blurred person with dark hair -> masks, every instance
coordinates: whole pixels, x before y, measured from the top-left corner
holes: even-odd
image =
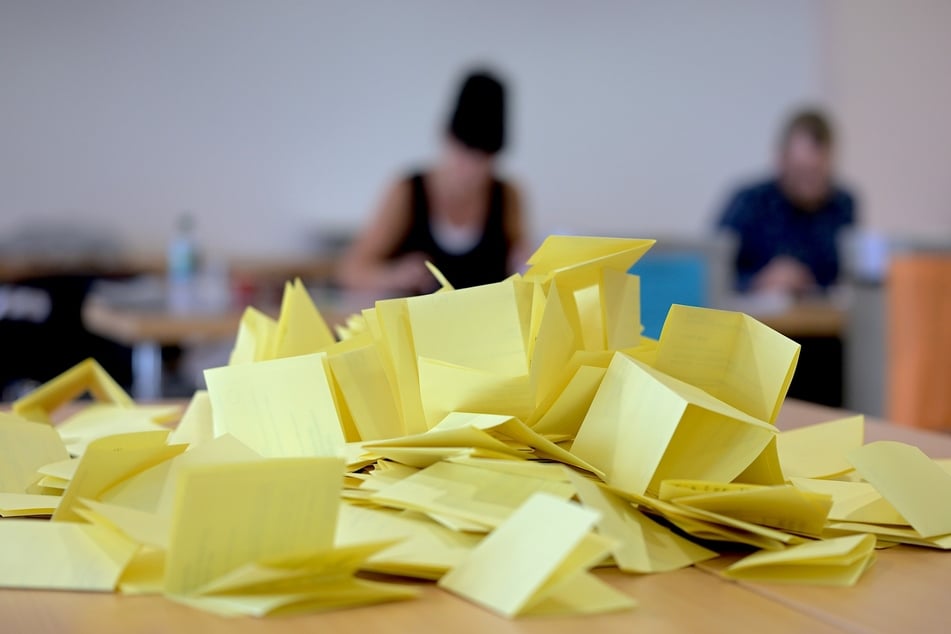
[[[353,289],[401,293],[418,293],[434,290],[436,282],[425,266],[427,259],[439,268],[455,287],[465,287],[501,281],[522,264],[526,239],[519,193],[514,185],[495,176],[496,158],[506,143],[505,90],[500,81],[487,72],[476,72],[466,76],[447,126],[441,154],[429,169],[411,174],[392,185],[386,193],[372,221],[356,239],[342,260],[337,277],[341,285]]]
[[[737,289],[742,292],[770,291],[794,294],[802,294],[823,290],[836,282],[840,268],[837,240],[841,230],[855,223],[856,206],[853,196],[835,182],[833,168],[834,133],[826,115],[819,110],[804,110],[792,116],[786,124],[780,137],[778,157],[778,174],[770,180],[744,188],[734,195],[719,221],[719,227],[735,233],[739,241],[735,264]]]

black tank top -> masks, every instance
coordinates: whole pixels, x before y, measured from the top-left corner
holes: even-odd
[[[416,173],[409,178],[411,189],[411,225],[394,256],[415,252],[421,252],[429,256],[433,263],[457,289],[501,281],[508,276],[509,245],[504,226],[504,207],[503,184],[498,180],[493,178],[489,200],[489,209],[480,239],[471,250],[460,254],[448,253],[441,248],[432,234],[430,206],[422,173]]]

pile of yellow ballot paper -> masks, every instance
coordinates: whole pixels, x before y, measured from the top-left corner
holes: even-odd
[[[551,236],[534,255],[525,274],[494,284],[457,290],[434,269],[443,288],[428,296],[385,300],[353,317],[334,336],[300,282],[288,283],[277,320],[251,307],[241,322],[229,365],[206,371],[207,391],[198,391],[182,414],[176,406],[135,404],[94,360],[84,362],[19,400],[0,419],[0,516],[0,587],[154,594],[224,615],[286,614],[412,598],[422,579],[506,617],[590,613],[630,609],[636,601],[590,571],[611,566],[632,574],[661,573],[700,563],[714,574],[750,581],[851,585],[873,564],[875,548],[897,543],[951,550],[951,463],[929,459],[917,448],[893,442],[864,443],[861,416],[779,433],[774,426],[800,354],[798,344],[743,314],[683,306],[672,306],[658,341],[641,336],[639,279],[627,272],[653,241]],[[70,403],[89,391],[94,400]]]

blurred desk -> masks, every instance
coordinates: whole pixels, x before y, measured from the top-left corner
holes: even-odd
[[[844,333],[847,320],[847,310],[836,303],[831,302],[809,301],[794,304],[784,311],[775,314],[753,315],[756,319],[777,331],[793,339],[804,337],[841,337]]]
[[[153,400],[162,397],[162,346],[182,346],[195,343],[227,341],[235,339],[244,309],[228,306],[217,308],[199,307],[186,311],[173,311],[163,292],[155,293],[154,289],[138,297],[132,297],[134,285],[115,285],[109,293],[95,292],[87,299],[83,308],[83,322],[88,330],[100,336],[128,346],[132,349],[133,394],[136,399]],[[318,295],[316,302],[326,320],[331,327],[345,322],[347,316],[373,304],[373,297],[335,293]],[[262,311],[275,317],[280,310],[273,304]],[[122,287],[131,289],[128,297],[122,293]]]
[[[558,634],[597,632],[624,634],[632,632],[800,632],[883,631],[944,632],[951,611],[945,598],[947,581],[951,576],[951,553],[922,548],[899,546],[878,552],[878,560],[853,588],[766,584],[727,581],[712,573],[725,564],[719,559],[708,565],[659,574],[627,575],[611,569],[596,572],[604,581],[641,601],[634,611],[606,615],[506,620],[428,584],[421,585],[421,596],[417,600],[292,617],[265,619],[238,618],[228,619],[192,609],[158,596],[123,596],[112,594],[0,589],[0,619],[5,631],[47,633],[168,631],[209,634],[277,634],[312,630],[348,632],[442,632],[448,628],[459,634],[480,632]],[[888,439],[914,443],[932,457],[951,457],[951,436],[892,425],[879,420],[869,420],[866,431],[867,441]],[[845,416],[845,411],[789,400],[781,411],[778,427],[788,429]]]

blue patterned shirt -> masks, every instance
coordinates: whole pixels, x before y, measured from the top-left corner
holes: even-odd
[[[777,181],[773,180],[738,191],[733,197],[719,221],[719,227],[734,232],[739,241],[735,264],[737,290],[744,292],[750,289],[752,278],[774,258],[780,256],[792,257],[808,266],[820,287],[825,288],[836,282],[840,267],[837,241],[841,230],[853,224],[855,217],[855,204],[853,196],[843,189],[835,188],[831,195],[821,207],[813,211],[805,211],[796,207],[783,193]]]

